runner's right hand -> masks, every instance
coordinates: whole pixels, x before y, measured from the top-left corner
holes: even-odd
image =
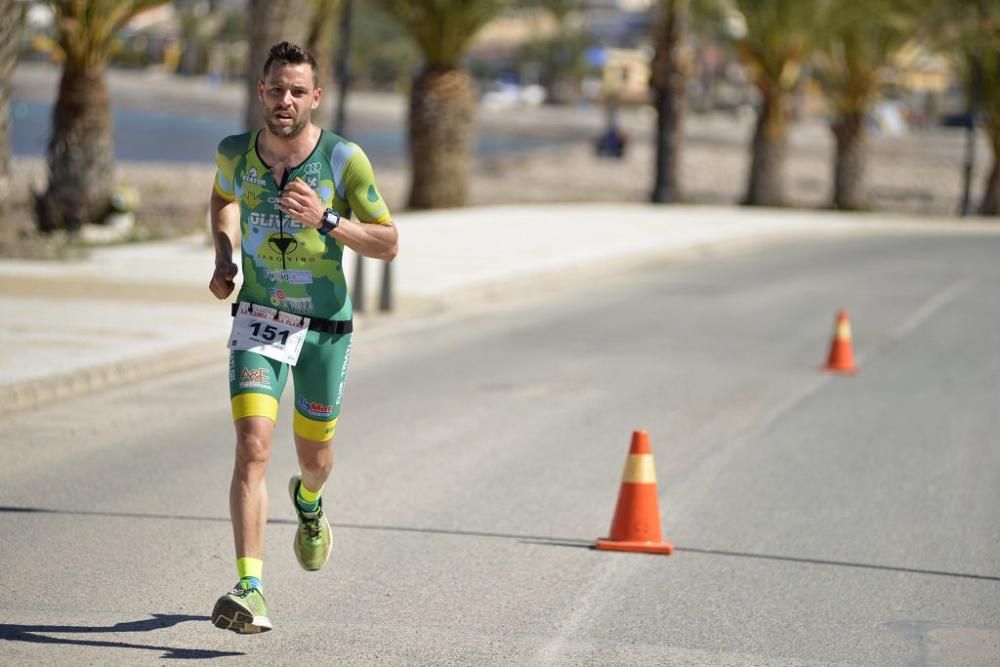
[[[234,279],[238,272],[238,268],[236,264],[232,262],[225,262],[217,264],[212,278],[209,285],[210,292],[220,300],[227,298],[231,294],[235,287]]]

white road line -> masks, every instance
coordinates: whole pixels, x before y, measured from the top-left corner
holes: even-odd
[[[927,321],[943,307],[971,289],[976,284],[976,280],[966,278],[957,280],[933,295],[924,302],[904,320],[900,324],[884,341],[865,352],[859,352],[856,356],[859,367],[863,360],[878,356],[890,345],[899,341],[912,333]]]
[[[613,554],[601,563],[602,569],[590,582],[581,595],[572,600],[569,605],[572,611],[559,629],[557,635],[544,644],[532,664],[546,666],[558,664],[572,636],[577,632],[584,621],[593,616],[594,612],[607,597],[607,591],[611,589],[612,580],[617,577],[621,564],[625,561],[620,555]]]
[[[892,340],[898,340],[911,333],[945,305],[973,287],[976,281],[969,279],[962,279],[956,281],[930,298],[924,303],[905,320],[901,324],[892,334]]]
[[[725,466],[731,453],[764,433],[794,409],[830,383],[835,376],[828,373],[822,373],[796,389],[766,412],[761,418],[741,431],[734,433],[728,445],[718,448],[691,469],[688,479],[697,479],[698,489],[708,488]],[[863,360],[879,356],[887,346],[898,341],[916,330],[943,307],[972,288],[977,281],[970,279],[958,279],[921,303],[880,345],[856,355],[859,366]],[[689,506],[705,501],[697,489],[690,489],[682,482],[675,487],[671,506],[674,512],[683,512]]]

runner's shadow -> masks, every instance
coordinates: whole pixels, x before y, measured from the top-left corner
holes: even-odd
[[[146,632],[169,627],[188,621],[208,621],[210,617],[173,614],[153,614],[151,619],[118,623],[112,626],[101,627],[60,625],[20,625],[0,623],[0,640],[15,641],[43,644],[137,649],[163,651],[161,658],[172,659],[193,660],[245,655],[244,653],[212,650],[179,648],[174,647],[131,643],[109,640],[92,640],[49,636],[41,633],[68,634],[110,634],[136,632]]]

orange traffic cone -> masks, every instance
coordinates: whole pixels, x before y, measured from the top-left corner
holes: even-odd
[[[671,554],[674,548],[672,544],[662,539],[654,463],[648,433],[642,430],[633,432],[629,454],[623,472],[620,491],[609,537],[596,542],[596,549],[664,554]]]
[[[830,349],[829,358],[824,370],[837,373],[852,374],[857,372],[853,353],[852,344],[851,326],[846,311],[842,309],[837,312],[835,331]]]

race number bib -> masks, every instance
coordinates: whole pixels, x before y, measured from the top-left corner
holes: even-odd
[[[234,318],[229,343],[230,349],[251,351],[294,366],[299,356],[308,328],[309,318],[278,311],[267,307],[240,302]]]

